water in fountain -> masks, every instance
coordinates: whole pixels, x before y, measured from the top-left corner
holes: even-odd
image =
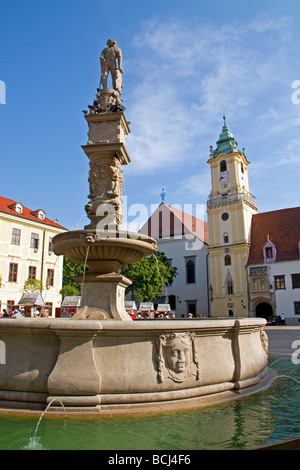
[[[284,374],[282,375],[278,375],[272,379],[269,383],[269,386],[273,384],[273,382],[277,380],[278,379],[282,378],[286,378],[292,380],[297,383],[300,384],[300,381],[296,379],[295,378],[288,375],[284,375]]]
[[[276,361],[277,379],[272,386],[259,393],[240,400],[192,411],[134,419],[130,418],[119,418],[87,420],[66,420],[63,427],[61,419],[52,419],[47,421],[47,425],[40,427],[39,431],[44,443],[44,448],[39,438],[24,447],[24,438],[37,423],[27,418],[24,420],[16,419],[5,416],[0,420],[0,449],[16,449],[89,450],[186,450],[234,450],[251,449],[286,441],[300,436],[299,384],[300,376],[300,369],[287,358],[277,361],[275,357],[270,357],[269,366]]]
[[[41,445],[40,439],[37,435],[38,430],[41,422],[44,416],[54,402],[58,402],[62,407],[64,411],[65,417],[67,419],[67,415],[66,410],[63,403],[59,399],[55,398],[53,398],[49,403],[45,409],[41,414],[38,421],[34,432],[33,437],[31,437],[28,444],[25,448],[25,449],[30,450],[42,450],[43,448],[42,443]]]

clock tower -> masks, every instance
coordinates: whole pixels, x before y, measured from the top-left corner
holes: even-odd
[[[246,266],[249,253],[252,215],[257,212],[257,203],[249,191],[248,168],[248,163],[244,150],[240,152],[237,142],[228,127],[224,116],[224,124],[215,150],[210,146],[210,157],[208,161],[211,168],[211,180],[212,188],[207,204],[207,210],[209,234],[209,245],[212,297],[211,312],[212,316],[226,317],[231,316],[249,316],[248,301],[247,274]]]

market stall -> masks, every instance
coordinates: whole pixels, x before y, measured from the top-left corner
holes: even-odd
[[[137,314],[137,309],[136,302],[134,301],[125,301],[125,309],[128,314],[133,318],[136,318]]]
[[[147,318],[154,318],[154,311],[155,313],[154,304],[151,302],[141,302],[139,306],[138,313],[137,317]]]
[[[14,307],[18,307],[25,317],[33,317],[40,316],[41,312],[45,310],[46,305],[42,297],[41,293],[24,293],[21,298],[17,305]]]
[[[81,296],[65,296],[61,305],[61,308],[57,308],[56,311],[55,316],[57,317],[68,318],[74,315],[77,311],[81,304]]]
[[[156,318],[175,318],[175,316],[173,312],[171,312],[170,304],[158,304],[155,315]]]

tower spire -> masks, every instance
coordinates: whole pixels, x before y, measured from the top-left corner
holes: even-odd
[[[217,146],[215,150],[213,152],[213,158],[215,158],[221,153],[229,154],[233,152],[238,152],[241,154],[243,153],[238,149],[237,145],[238,145],[226,122],[226,116],[224,113],[223,118],[223,124],[222,131],[217,142],[216,141]]]

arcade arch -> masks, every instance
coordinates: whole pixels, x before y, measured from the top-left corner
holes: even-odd
[[[273,314],[273,309],[271,304],[267,302],[263,301],[260,301],[255,307],[255,311],[256,317],[259,317],[267,319],[271,317]]]

